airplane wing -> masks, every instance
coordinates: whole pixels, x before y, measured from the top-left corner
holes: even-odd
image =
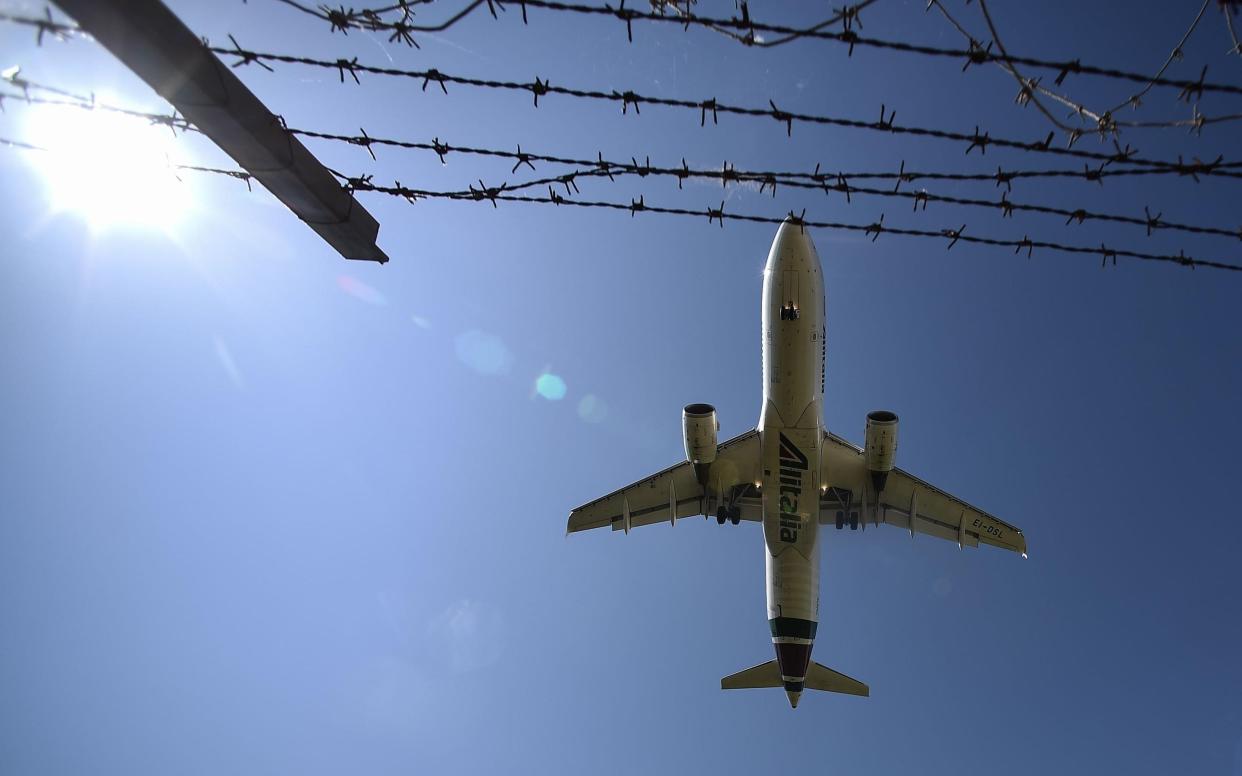
[[[614,530],[622,530],[704,514],[707,505],[704,490],[697,480],[693,465],[683,461],[635,483],[572,510],[567,525],[568,533],[609,526]],[[737,490],[736,505],[740,507],[742,520],[762,521],[762,511],[759,497],[750,486],[760,465],[761,450],[758,431],[751,430],[721,444],[712,467],[713,477],[728,478],[716,481],[724,485],[723,490]]]
[[[1021,530],[897,468],[892,470],[878,500],[870,487],[862,449],[833,434],[826,434],[821,460],[825,489],[821,495],[820,524],[835,523],[838,512],[848,516],[852,511],[858,512],[862,525],[885,523],[909,530],[912,536],[917,532],[956,542],[961,546],[977,547],[981,542],[1025,555],[1027,550],[1026,540]]]

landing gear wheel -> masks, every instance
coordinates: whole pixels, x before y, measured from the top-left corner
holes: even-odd
[[[857,512],[851,512],[849,523],[851,530],[857,530],[859,525],[859,517]]]
[[[730,510],[730,519],[733,525],[739,525],[741,521],[741,517],[740,508],[735,507]]]
[[[724,525],[727,517],[727,513],[725,507],[719,507],[716,513],[716,518],[718,525]]]
[[[837,530],[841,530],[844,526],[844,514],[841,510],[836,513],[835,524]]]

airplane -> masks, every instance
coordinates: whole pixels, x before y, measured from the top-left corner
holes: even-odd
[[[715,515],[717,523],[761,522],[766,550],[766,593],[768,621],[776,658],[721,679],[722,689],[783,687],[793,709],[806,689],[869,697],[869,686],[810,659],[818,624],[820,525],[833,525],[838,530],[885,524],[955,542],[961,547],[985,544],[1026,555],[1027,543],[1022,531],[894,466],[899,418],[892,412],[878,409],[866,416],[864,444],[861,448],[826,430],[823,410],[826,361],[826,307],[821,263],[812,241],[798,221],[788,217],[778,229],[765,264],[761,296],[763,401],[757,428],[717,445],[718,421],[714,407],[704,403],[687,404],[681,413],[686,460],[571,511],[566,533],[606,527],[619,531],[691,517]]]

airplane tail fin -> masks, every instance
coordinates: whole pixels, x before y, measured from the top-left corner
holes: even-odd
[[[808,689],[869,697],[869,687],[865,684],[813,661],[809,664],[803,686]],[[725,677],[721,681],[721,689],[777,688],[787,686],[782,678],[777,660],[772,660]]]

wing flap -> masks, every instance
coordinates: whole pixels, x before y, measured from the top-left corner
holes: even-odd
[[[566,531],[570,533],[609,526],[614,530],[625,530],[703,514],[705,491],[697,479],[693,465],[687,462],[680,462],[621,489],[571,510]],[[709,475],[713,482],[729,487],[750,480],[759,461],[759,434],[752,430],[721,444]],[[742,519],[761,519],[761,507],[758,512],[746,503],[752,499],[743,498],[738,502],[742,509]]]
[[[868,491],[868,475],[862,449],[835,435],[827,434],[823,451],[823,483],[831,485],[821,497],[820,523],[834,523],[838,510],[860,509],[864,498],[869,508],[859,513],[860,521],[874,523],[884,523],[974,548],[982,543],[1025,554],[1027,549],[1025,538],[1020,529],[997,518],[898,468],[891,471],[877,504],[874,494]]]

